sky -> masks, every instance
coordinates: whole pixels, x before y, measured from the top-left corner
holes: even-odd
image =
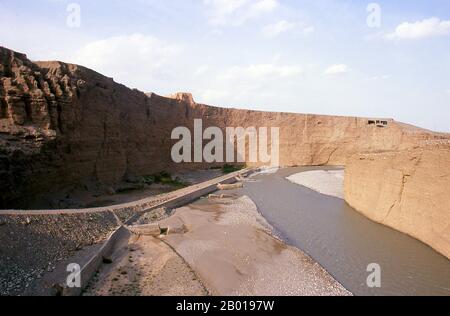
[[[180,92],[191,92],[197,102],[227,107],[274,111],[336,115],[391,118],[436,131],[450,132],[450,0],[391,0],[387,1],[299,0],[85,0],[76,1],[54,0],[0,0],[0,45],[27,54],[31,60],[57,60],[84,65],[132,88],[164,95]]]

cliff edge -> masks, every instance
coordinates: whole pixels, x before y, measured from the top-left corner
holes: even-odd
[[[450,147],[446,146],[435,147],[376,154],[359,154],[352,157],[347,162],[345,174],[345,199],[353,207],[372,220],[388,226],[414,237],[429,245],[448,258],[450,257]]]

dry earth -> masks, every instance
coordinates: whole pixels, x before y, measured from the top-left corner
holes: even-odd
[[[137,236],[133,235],[125,245],[116,250],[111,258],[113,262],[110,266],[104,264],[103,268],[92,282],[84,294],[87,296],[198,296],[207,295],[207,292],[190,267],[168,246],[160,240],[154,237],[146,236]]]

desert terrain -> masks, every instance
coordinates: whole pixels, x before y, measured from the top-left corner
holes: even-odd
[[[66,263],[75,258],[91,269],[86,295],[345,295],[351,294],[322,267],[305,253],[278,238],[258,211],[257,203],[246,197],[219,197],[218,201],[207,197],[225,182],[245,182],[240,171],[223,174],[226,168],[246,168],[243,172],[254,172],[264,164],[249,162],[226,167],[223,163],[174,163],[171,158],[171,131],[180,125],[193,129],[194,119],[202,119],[205,128],[215,126],[225,131],[227,127],[278,127],[280,131],[279,149],[280,167],[316,166],[320,167],[337,166],[346,170],[340,173],[328,172],[328,181],[313,174],[308,178],[292,175],[291,182],[343,199],[358,212],[370,219],[421,241],[446,258],[450,258],[450,135],[431,131],[385,118],[365,118],[251,111],[198,104],[190,93],[180,93],[167,97],[131,89],[83,66],[53,61],[32,61],[24,54],[0,47],[0,254],[0,295],[40,294],[45,295],[71,294],[60,282]],[[105,247],[117,231],[135,224],[140,216],[151,216],[149,223],[172,229],[150,235],[132,233],[128,228],[107,252]],[[177,273],[185,282],[180,287],[173,282]],[[211,272],[212,263],[221,273]],[[92,269],[90,258],[99,263]]]

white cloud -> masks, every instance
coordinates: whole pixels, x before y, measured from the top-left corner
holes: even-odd
[[[182,49],[178,46],[164,42],[155,37],[141,34],[118,36],[92,42],[85,45],[74,54],[70,61],[93,69],[103,74],[114,77],[116,81],[131,84],[143,83],[147,80],[162,77],[169,73],[171,64],[176,58]]]
[[[245,107],[253,104],[258,101],[263,103],[272,98],[285,89],[291,89],[293,84],[295,83],[302,77],[303,71],[302,67],[291,65],[281,65],[274,62],[273,63],[249,65],[250,66],[234,66],[219,72],[216,77],[211,77],[209,81],[197,89],[200,101],[208,104],[225,105],[233,105],[240,104]]]
[[[376,75],[370,78],[372,80],[385,80],[390,79],[390,75]]]
[[[265,26],[263,29],[263,34],[264,36],[269,38],[273,38],[281,34],[292,30],[296,27],[296,23],[288,22],[284,20],[279,21],[279,22]]]
[[[444,36],[450,34],[450,21],[443,21],[435,17],[419,21],[413,23],[405,22],[399,25],[394,32],[385,36],[389,39],[420,39],[430,37]]]
[[[279,5],[278,0],[204,0],[203,2],[208,9],[209,15],[209,23],[218,26],[230,25],[237,26],[243,24],[249,20],[274,11]]]
[[[202,65],[198,67],[194,72],[194,76],[196,76],[196,77],[205,75],[209,70],[211,68],[207,65]]]
[[[295,31],[298,31],[305,35],[313,33],[316,29],[312,26],[305,26],[300,23],[289,22],[285,20],[279,20],[281,21],[271,24],[267,25],[262,29],[262,33],[264,37],[269,38],[274,38],[278,36],[283,33]]]
[[[219,102],[219,104],[223,100],[230,97],[231,93],[227,90],[213,89],[207,89],[199,93],[199,99],[203,102],[213,104]]]
[[[234,66],[218,77],[221,79],[233,80],[236,79],[253,79],[276,78],[283,78],[300,75],[303,73],[303,69],[298,66],[280,66],[273,64],[259,64],[255,65],[251,65],[246,67]]]
[[[274,10],[278,7],[279,4],[277,0],[257,0],[250,6],[250,10],[254,13],[263,13],[270,12]]]
[[[344,64],[336,64],[331,66],[327,69],[326,69],[324,73],[327,75],[339,75],[347,73],[349,70],[348,66]]]
[[[304,28],[303,28],[302,32],[305,34],[309,34],[314,32],[315,31],[315,27],[313,26],[308,26]]]

